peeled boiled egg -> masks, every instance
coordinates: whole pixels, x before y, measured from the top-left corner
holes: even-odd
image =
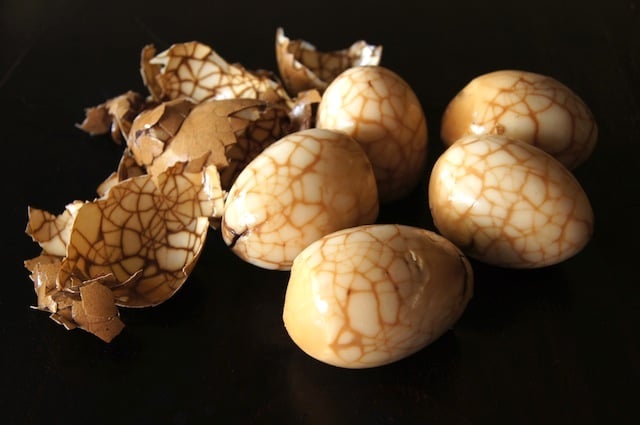
[[[418,98],[408,83],[396,73],[382,66],[356,66],[346,70],[336,77],[326,89],[318,106],[316,124],[318,128],[338,130],[345,132],[361,144],[370,159],[373,166],[381,202],[387,202],[399,199],[408,194],[417,184],[423,174],[425,164],[428,139],[426,118]]]
[[[376,183],[371,164],[361,146],[348,135],[335,131],[312,128],[292,133],[270,145],[249,163],[238,176],[227,196],[221,229],[224,240],[238,256],[250,263],[266,269],[288,270],[297,254],[310,243],[327,234],[340,229],[375,222],[379,208]]]
[[[519,140],[496,135],[473,135],[462,137],[447,149],[434,164],[428,187],[429,204],[435,225],[442,235],[457,245],[469,256],[490,264],[514,268],[535,268],[556,264],[573,256],[583,249],[592,236],[594,218],[592,208],[583,188],[571,172],[553,157],[534,146]]]
[[[473,294],[473,274],[470,264],[457,247],[438,234],[421,228],[394,224],[374,224],[345,229],[327,235],[309,245],[295,258],[286,291],[283,315],[285,328],[295,344],[311,357],[328,364],[345,368],[369,368],[391,363],[406,357],[425,347],[451,328],[461,316]]]
[[[500,70],[478,76],[470,81],[449,103],[442,118],[441,129],[441,137],[446,145],[450,145],[464,135],[496,134],[518,139],[536,146],[553,156],[570,169],[575,168],[590,156],[596,144],[598,129],[592,113],[583,100],[566,85],[551,77],[531,72],[516,70]]]

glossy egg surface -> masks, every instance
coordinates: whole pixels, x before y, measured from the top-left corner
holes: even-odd
[[[245,167],[232,186],[226,200],[221,229],[224,240],[238,256],[250,263],[268,269],[288,270],[295,256],[310,243],[324,235],[340,229],[375,222],[379,208],[376,184],[371,163],[358,143],[344,133],[313,128],[289,134],[268,147]]]
[[[593,114],[584,101],[567,86],[554,78],[536,73],[518,70],[499,70],[475,77],[452,99],[445,110],[441,125],[441,137],[445,144],[450,145],[462,136],[469,135],[496,134],[518,139],[533,145],[552,155],[568,168],[573,169],[586,160],[594,150],[598,135],[598,129]]]
[[[344,131],[359,142],[367,154],[373,165],[381,202],[388,202],[402,198],[414,188],[423,174],[428,140],[426,119],[419,100],[409,84],[396,73],[384,67],[378,66],[357,66],[348,69],[337,76],[326,89],[319,104],[317,114],[317,127]]]
[[[307,354],[325,363],[344,368],[366,368],[384,365],[404,358],[428,345],[452,327],[462,314],[473,292],[473,274],[469,263],[463,254],[450,242],[433,232],[421,228],[392,224],[372,224],[338,231],[325,236],[302,251],[294,261],[286,293],[283,315],[285,327],[293,341]]]
[[[592,208],[585,192],[573,174],[550,155],[531,145],[518,140],[494,135],[464,136],[447,149],[437,160],[431,173],[428,190],[429,204],[435,225],[441,234],[453,242],[471,257],[493,265],[516,268],[534,268],[556,264],[578,253],[591,238],[594,218]]]

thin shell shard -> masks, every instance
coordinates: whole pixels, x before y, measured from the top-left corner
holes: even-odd
[[[116,171],[112,173],[98,186],[97,191],[98,195],[101,197],[105,196],[109,189],[120,182],[129,178],[147,174],[143,166],[138,165],[129,150],[124,150]]]
[[[240,171],[248,162],[266,147],[290,131],[288,111],[284,108],[255,99],[233,99],[211,100],[196,104],[186,99],[177,99],[160,104],[156,108],[144,112],[134,121],[129,139],[128,148],[139,165],[144,166],[149,174],[158,175],[177,162],[190,161],[206,155],[206,164],[215,166],[221,173],[222,188],[227,189]]]
[[[114,301],[114,294],[106,287],[97,282],[92,282],[80,288],[81,299],[73,302],[71,306],[71,315],[74,322],[84,330],[97,336],[106,342],[110,342],[124,329],[124,324],[119,317],[119,313]]]
[[[362,65],[379,65],[382,54],[382,46],[369,44],[363,40],[356,41],[349,48],[325,52],[317,50],[314,45],[304,40],[290,40],[285,34],[283,28],[278,28],[276,34],[276,55],[278,68],[286,88],[292,95],[296,95],[300,92],[311,89],[315,89],[322,92],[334,78],[350,67]]]
[[[37,296],[37,309],[51,313],[51,318],[68,329],[81,328],[109,342],[122,330],[124,324],[120,321],[116,306],[143,307],[157,305],[171,297],[184,283],[198,259],[209,229],[209,218],[221,216],[223,202],[217,170],[213,167],[204,167],[201,159],[192,163],[178,163],[159,176],[144,174],[117,181],[117,177],[110,177],[103,197],[91,202],[76,202],[69,204],[64,212],[58,216],[33,208],[29,208],[29,221],[26,231],[43,249],[42,254],[25,262]]]
[[[87,281],[98,279],[114,291],[116,305],[130,307],[143,307],[157,305],[169,298],[181,287],[198,258],[206,237],[209,219],[215,212],[215,200],[211,199],[204,188],[206,180],[201,172],[188,172],[185,164],[181,163],[157,177],[157,184],[151,176],[145,175],[126,180],[112,187],[105,198],[84,205],[78,212],[71,234],[66,256],[62,261],[57,280],[58,287],[75,289],[80,287]]]
[[[156,78],[162,71],[162,65],[157,63],[152,63],[151,61],[155,56],[157,52],[153,44],[150,44],[143,47],[140,58],[140,73],[144,84],[147,88],[152,98],[153,99],[158,102],[162,101],[164,94],[164,90]]]
[[[64,300],[68,298],[65,294],[58,289],[56,285],[57,274],[59,270],[62,257],[44,253],[36,257],[25,261],[24,264],[25,268],[31,272],[30,278],[34,284],[34,288],[37,298],[37,304],[34,308],[56,314],[60,308],[64,308],[66,303],[68,307],[72,300],[65,303]]]
[[[43,210],[31,207],[28,208],[28,222],[26,232],[36,242],[49,254],[61,257],[65,255],[71,232],[73,222],[77,214],[78,209],[82,206],[83,202],[79,201],[75,201],[67,205],[62,214],[55,215]]]
[[[316,89],[310,89],[298,93],[291,105],[291,109],[289,115],[291,121],[292,131],[300,131],[315,127],[316,127],[316,115],[318,107],[322,99],[321,93]]]
[[[119,144],[126,140],[133,121],[138,114],[151,105],[142,95],[133,91],[128,92],[107,100],[99,105],[85,109],[85,118],[82,123],[76,125],[78,128],[92,135],[98,135],[110,133],[113,140]]]
[[[193,41],[174,44],[166,50],[154,56],[153,46],[146,46],[143,51],[141,68],[144,80],[155,99],[162,101],[181,98],[186,98],[198,103],[208,99],[250,98],[272,101],[287,100],[288,96],[284,88],[276,80],[257,72],[250,72],[239,64],[230,64],[210,47],[200,42]]]
[[[34,308],[51,313],[50,318],[69,330],[79,328],[91,333],[106,342],[112,341],[123,329],[124,325],[119,316],[119,312],[114,302],[114,296],[110,290],[96,281],[90,282],[75,292],[59,288],[56,283],[56,278],[60,269],[62,258],[47,254],[43,254],[32,259],[25,261],[25,266],[31,273],[31,277],[37,297],[37,304]]]

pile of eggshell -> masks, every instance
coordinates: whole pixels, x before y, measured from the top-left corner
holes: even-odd
[[[586,194],[570,170],[589,158],[596,142],[597,128],[590,110],[574,92],[551,77],[517,70],[498,71],[476,77],[453,98],[442,117],[441,138],[446,148],[431,170],[426,169],[428,139],[427,122],[419,100],[409,84],[393,71],[379,64],[383,49],[360,40],[344,50],[321,52],[304,40],[289,40],[280,27],[276,34],[276,53],[281,80],[268,73],[247,71],[241,65],[227,63],[209,47],[195,42],[175,45],[158,55],[151,45],[142,50],[141,69],[150,97],[128,92],[89,110],[80,128],[92,134],[110,133],[127,145],[117,172],[101,185],[100,198],[90,202],[74,202],[59,217],[31,208],[28,232],[43,248],[43,255],[27,262],[38,296],[38,307],[69,328],[80,327],[109,342],[123,328],[111,329],[118,316],[115,306],[140,307],[162,303],[181,286],[198,258],[208,229],[219,229],[226,244],[243,260],[261,268],[290,271],[283,311],[283,323],[292,340],[308,355],[328,364],[348,368],[374,367],[397,361],[427,346],[458,322],[472,296],[474,281],[470,258],[500,267],[531,268],[554,265],[577,254],[589,242],[593,229],[593,213]],[[428,202],[437,232],[398,223],[377,223],[380,206],[410,194],[429,170]],[[105,220],[117,237],[107,253],[83,245],[91,234],[93,246],[105,246]],[[106,300],[108,315],[87,319],[98,301],[82,296],[96,292]],[[183,188],[191,191],[192,200],[176,196]],[[103,289],[88,291],[97,283],[111,290],[111,300]]]

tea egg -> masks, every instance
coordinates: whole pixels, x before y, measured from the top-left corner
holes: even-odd
[[[295,258],[286,290],[283,317],[285,328],[294,343],[308,355],[324,363],[343,368],[371,368],[391,363],[407,357],[428,345],[452,328],[463,313],[473,293],[473,272],[469,262],[461,251],[442,236],[422,228],[396,224],[371,224],[341,230],[325,236],[309,245]]]
[[[598,134],[598,129],[593,114],[584,101],[566,85],[551,77],[536,73],[517,70],[499,70],[475,77],[450,101],[445,110],[441,124],[441,137],[447,147],[464,135],[496,134],[518,139],[536,146],[555,157],[569,169],[573,169],[586,160],[594,149]]]
[[[252,264],[267,269],[289,270],[296,255],[310,243],[324,235],[340,229],[374,222],[377,218],[379,207],[377,189],[372,166],[364,151],[356,141],[346,134],[330,130],[312,128],[292,133],[280,139],[265,149],[243,169],[230,189],[226,201],[221,226],[223,239],[239,257]]]
[[[396,73],[383,66],[355,66],[344,71],[335,78],[326,89],[318,106],[316,124],[318,128],[332,129],[343,131],[358,141],[364,149],[372,163],[378,186],[378,190],[381,202],[388,202],[402,198],[415,187],[423,175],[428,141],[427,122],[419,100],[409,84]]]
[[[594,220],[593,211],[587,195],[574,175],[553,157],[536,147],[519,140],[496,135],[472,135],[463,137],[452,145],[436,160],[429,180],[428,193],[429,204],[434,223],[441,234],[461,248],[468,256],[493,265],[515,268],[534,268],[548,266],[565,260],[580,252],[592,236]]]

